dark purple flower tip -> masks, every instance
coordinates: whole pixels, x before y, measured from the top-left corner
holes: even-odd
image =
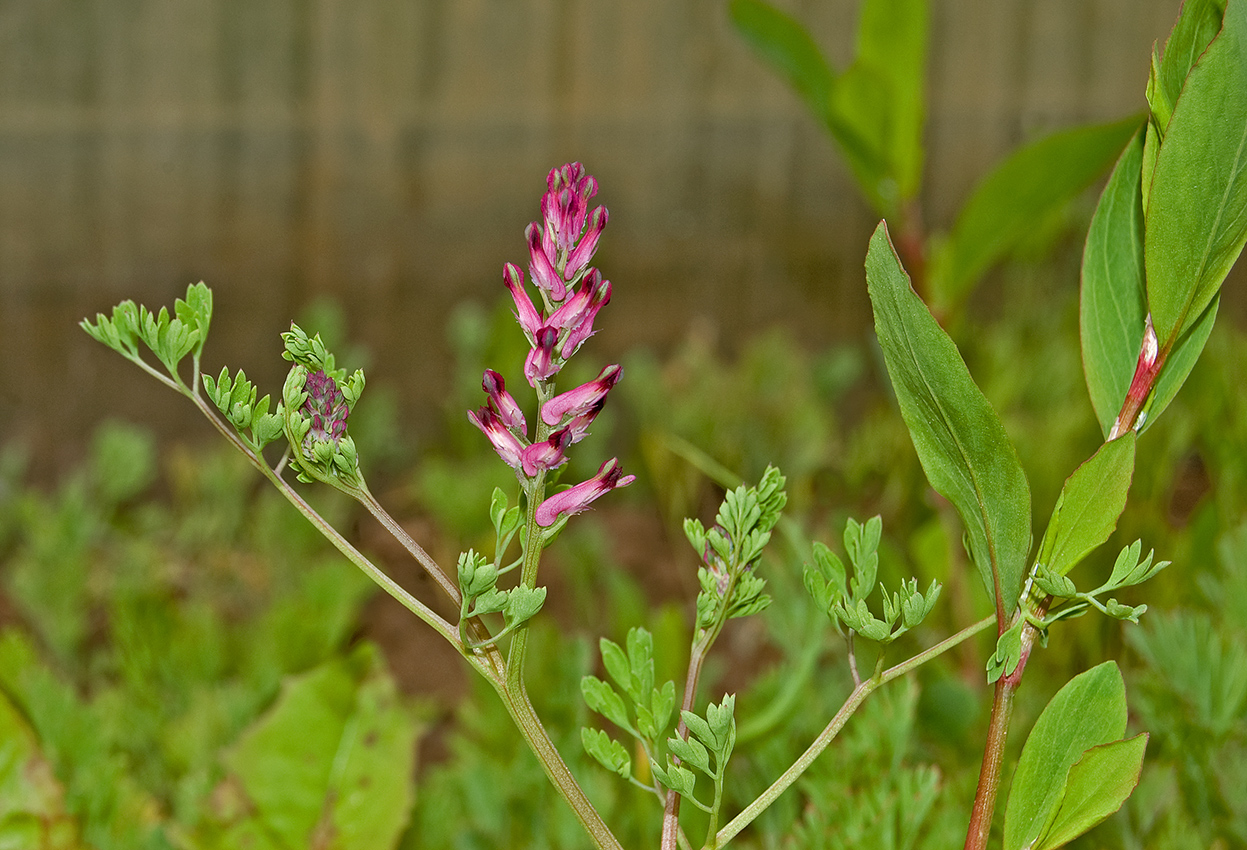
[[[555,361],[554,356],[554,349],[558,336],[558,330],[553,327],[547,326],[540,329],[536,334],[536,340],[525,361],[525,376],[531,386],[536,387],[538,382],[547,380],[558,372],[562,364]]]
[[[333,379],[322,370],[308,374],[303,389],[308,395],[301,412],[312,420],[307,437],[309,441],[326,441],[336,445],[346,431],[349,409],[342,393]]]
[[[489,405],[507,428],[520,435],[526,434],[526,420],[517,402],[505,388],[504,378],[498,372],[486,368],[481,384],[489,399]]]
[[[560,516],[573,515],[586,510],[591,503],[606,492],[631,484],[636,478],[632,475],[623,476],[621,466],[615,457],[603,464],[595,476],[568,489],[555,494],[544,500],[535,512],[535,518],[539,526],[548,527],[554,524]]]
[[[565,429],[561,429],[551,434],[546,440],[527,446],[521,453],[521,462],[524,473],[531,477],[536,476],[540,471],[555,469],[567,461],[565,451],[571,442],[571,434]]]

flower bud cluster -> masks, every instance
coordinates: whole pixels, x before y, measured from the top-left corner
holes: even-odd
[[[610,301],[611,284],[589,265],[609,216],[602,206],[589,211],[589,201],[597,192],[597,181],[577,162],[551,170],[541,204],[542,222],[532,222],[526,230],[529,252],[528,275],[538,294],[540,307],[530,297],[522,270],[510,262],[504,267],[503,280],[514,301],[516,318],[531,347],[524,363],[524,376],[537,393],[539,408],[534,434],[530,440],[527,420],[498,371],[486,370],[481,384],[487,398],[486,406],[468,413],[469,420],[485,434],[498,454],[524,482],[531,482],[566,463],[566,449],[583,438],[623,372],[618,364],[605,367],[594,380],[561,394],[553,395],[553,381],[564,364],[592,334],[597,312]],[[537,509],[538,525],[551,527],[560,517],[578,513],[604,492],[632,483],[634,476],[624,476],[616,458],[609,461],[590,479],[545,500]]]
[[[295,324],[283,336],[285,344],[284,358],[294,361],[284,386],[282,410],[286,435],[294,451],[292,461],[302,480],[326,482],[355,488],[361,484],[355,443],[347,432],[347,420],[365,385],[364,374],[358,370],[348,377],[345,370],[335,368],[333,355],[328,352],[318,335],[310,337]]]

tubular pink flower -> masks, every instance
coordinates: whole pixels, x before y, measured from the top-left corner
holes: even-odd
[[[541,408],[541,418],[547,425],[555,426],[561,423],[565,417],[579,417],[594,408],[600,409],[608,393],[622,376],[622,367],[616,364],[605,367],[596,379],[559,395],[547,401]]]
[[[523,281],[523,273],[518,267],[511,263],[507,263],[504,267],[504,284],[510,292],[516,307],[515,314],[518,322],[531,342],[535,340],[536,333],[543,325],[542,319],[524,288]]]
[[[546,323],[563,331],[579,326],[594,303],[609,299],[609,282],[602,281],[601,274],[595,269],[590,269],[577,285],[573,293],[547,318]]]
[[[605,207],[599,206],[593,210],[587,230],[576,246],[569,254],[563,274],[565,280],[570,281],[589,264],[595,251],[602,232],[608,221],[608,212]]]
[[[565,360],[574,355],[581,345],[594,333],[593,326],[598,311],[609,302],[611,294],[611,285],[609,281],[603,281],[595,289],[592,298],[576,323],[570,327],[561,347],[560,354]]]
[[[524,473],[531,477],[536,476],[539,471],[557,468],[566,462],[565,450],[571,442],[571,434],[565,429],[560,429],[550,435],[548,439],[531,445],[525,448],[520,455],[521,462]]]
[[[535,518],[539,526],[548,527],[554,524],[560,516],[577,514],[587,509],[591,503],[606,492],[631,484],[635,479],[634,475],[622,476],[622,468],[615,457],[603,464],[595,476],[568,489],[557,493],[544,500],[535,512]]]
[[[556,302],[562,302],[567,296],[566,286],[555,267],[556,259],[549,256],[543,246],[542,228],[534,222],[526,230],[530,252],[529,272],[534,283],[549,294],[550,298]]]
[[[481,430],[489,440],[497,453],[508,465],[517,470],[522,467],[521,453],[526,448],[524,444],[503,422],[498,413],[489,407],[484,407],[477,411],[468,411],[468,419]]]
[[[486,368],[481,385],[489,398],[489,406],[496,413],[507,428],[521,436],[526,433],[526,420],[520,407],[510,393],[506,391],[503,377],[498,372]]]
[[[535,342],[525,361],[525,375],[530,385],[536,388],[538,382],[547,380],[558,372],[561,364],[554,361],[554,349],[558,334],[557,328],[546,326],[537,331]]]

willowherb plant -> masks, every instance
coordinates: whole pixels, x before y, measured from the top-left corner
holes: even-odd
[[[708,815],[703,848],[719,848],[737,836],[800,777],[874,691],[985,629],[995,627],[998,644],[984,666],[995,692],[979,785],[969,820],[966,848],[985,848],[996,806],[1012,702],[1032,652],[1059,620],[1092,610],[1133,623],[1147,609],[1102,597],[1150,578],[1166,565],[1136,541],[1122,550],[1107,580],[1083,592],[1068,575],[1078,563],[1109,539],[1126,504],[1140,435],[1172,399],[1198,357],[1215,318],[1220,286],[1247,238],[1247,0],[1189,0],[1163,52],[1154,53],[1147,93],[1151,112],[1118,160],[1092,221],[1084,255],[1081,327],[1085,374],[1105,443],[1067,479],[1036,547],[1032,547],[1030,485],[999,417],[975,384],[954,343],[913,288],[882,221],[870,241],[865,271],[876,331],[900,410],[929,481],[961,518],[967,551],[995,611],[906,660],[889,659],[899,636],[918,627],[939,602],[941,586],[904,578],[890,591],[877,580],[882,521],[847,521],[844,558],[815,541],[803,577],[807,593],[844,639],[853,688],[805,751],[753,803],[727,813],[724,791],[736,742],[735,695],[723,693],[715,703],[700,696],[703,665],[728,620],[756,614],[769,604],[762,557],[787,501],[783,474],[769,467],[756,485],[730,488],[711,526],[689,518],[683,528],[701,566],[684,688],[656,680],[654,636],[634,627],[622,647],[604,638],[600,645],[606,678],[584,677],[583,700],[630,742],[593,727],[581,731],[583,748],[609,771],[647,792],[662,812],[662,848],[692,848],[680,810],[683,801]],[[524,673],[531,621],[546,600],[539,578],[541,555],[571,516],[633,480],[612,457],[591,478],[567,487],[556,481],[572,447],[582,441],[623,372],[609,364],[591,382],[559,392],[557,377],[589,337],[612,286],[590,263],[609,217],[604,207],[589,208],[598,183],[575,162],[550,171],[538,221],[527,227],[528,273],[508,262],[502,275],[528,348],[521,370],[536,399],[531,423],[499,372],[487,368],[481,381],[486,403],[466,415],[517,478],[517,498],[495,489],[488,509],[495,533],[494,553],[464,552],[451,571],[440,565],[394,521],[368,490],[348,423],[366,384],[359,370],[348,376],[319,339],[294,326],[282,337],[291,367],[276,409],[241,372],[200,375],[200,358],[212,315],[212,292],[196,283],[170,314],[125,302],[83,329],[195,403],[221,433],[349,559],[439,634],[494,688],[528,745],[598,848],[621,846],[565,764],[528,698]],[[1059,848],[1119,808],[1137,783],[1147,737],[1126,738],[1125,691],[1115,664],[1109,661],[1072,679],[1044,710],[1023,750],[1005,811],[1005,850]],[[315,511],[286,478],[288,466],[300,482],[329,484],[361,502],[430,574],[460,613],[453,624],[390,579]],[[271,464],[264,447],[285,438],[282,458]],[[154,354],[164,372],[142,358],[140,343]],[[859,667],[858,654],[873,648],[873,665]],[[192,361],[189,383],[178,370],[187,355]],[[764,4],[741,1],[736,9],[757,12]],[[874,20],[884,0],[867,0]]]

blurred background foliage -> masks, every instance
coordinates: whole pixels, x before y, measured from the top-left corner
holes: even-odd
[[[733,476],[753,480],[772,462],[788,475],[792,526],[767,556],[773,608],[728,629],[707,675],[708,693],[737,692],[740,735],[729,791],[738,807],[767,785],[815,735],[851,687],[835,632],[812,612],[798,579],[810,538],[834,542],[847,516],[884,516],[880,579],[946,583],[941,606],[897,652],[928,645],[989,610],[966,564],[956,517],[927,488],[871,338],[860,263],[874,215],[800,104],[750,58],[719,3],[467,2],[186,4],[181,13],[202,18],[189,47],[213,73],[183,71],[157,3],[97,8],[38,51],[67,9],[21,2],[6,7],[0,83],[0,303],[6,327],[0,467],[0,846],[43,848],[582,847],[585,841],[488,690],[356,572],[185,411],[167,408],[152,384],[94,347],[71,323],[125,296],[160,303],[194,276],[214,285],[220,312],[211,349],[274,390],[281,372],[276,335],[291,314],[326,337],[344,365],[369,367],[370,390],[351,422],[373,489],[441,562],[488,542],[487,498],[511,475],[465,419],[487,365],[518,385],[524,343],[494,272],[518,255],[546,168],[578,157],[599,177],[613,219],[598,259],[617,292],[568,382],[619,360],[626,375],[567,474],[585,477],[614,452],[640,480],[571,525],[548,556],[549,606],[537,624],[529,687],[560,748],[627,847],[655,845],[657,805],[599,770],[581,753],[579,677],[595,670],[597,640],[643,624],[657,634],[659,677],[681,679],[696,573],[678,524],[685,514],[707,519]],[[1089,617],[1058,625],[1019,694],[1014,754],[1044,703],[1067,678],[1109,656],[1123,661],[1134,729],[1153,733],[1142,784],[1125,809],[1076,847],[1233,847],[1247,844],[1247,378],[1240,270],[1228,280],[1221,321],[1184,391],[1142,441],[1129,506],[1111,543],[1079,569],[1104,574],[1117,548],[1139,538],[1175,565],[1123,602],[1150,604],[1140,627]],[[1115,119],[1140,106],[1148,44],[1169,30],[1172,2],[966,3],[932,4],[923,194],[928,224],[947,230],[975,180],[1015,145],[1074,122]],[[940,848],[958,845],[974,789],[987,710],[984,637],[879,694],[814,768],[737,842],[756,848]],[[1093,195],[1080,196],[967,298],[953,331],[976,379],[1001,414],[1031,480],[1037,521],[1045,520],[1064,478],[1100,441],[1078,361],[1077,266]],[[311,492],[318,508],[426,600],[432,590],[369,520],[329,493]],[[789,4],[840,67],[851,57],[854,3]]]

